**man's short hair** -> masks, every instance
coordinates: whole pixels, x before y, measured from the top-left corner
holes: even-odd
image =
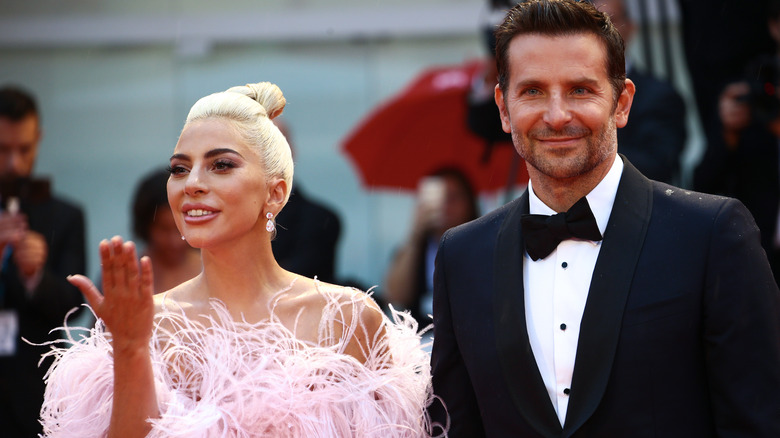
[[[625,44],[620,34],[607,15],[599,11],[590,2],[573,0],[525,0],[509,10],[503,22],[496,28],[496,57],[499,87],[506,93],[508,85],[509,72],[508,48],[512,39],[519,35],[535,34],[547,36],[562,36],[589,33],[598,37],[606,49],[606,62],[607,74],[614,91],[616,102],[625,87]]]
[[[0,116],[9,119],[14,122],[19,121],[31,115],[38,116],[38,110],[36,102],[31,94],[19,88],[11,86],[0,87]]]

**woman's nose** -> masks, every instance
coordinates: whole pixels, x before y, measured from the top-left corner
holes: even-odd
[[[207,192],[207,189],[201,174],[197,169],[192,169],[187,176],[185,183],[185,193],[191,196],[198,194],[202,194]]]

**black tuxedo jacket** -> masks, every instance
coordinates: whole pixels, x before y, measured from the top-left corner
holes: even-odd
[[[434,392],[446,406],[451,424],[450,437],[634,437],[780,437],[780,296],[759,241],[759,231],[745,206],[733,199],[691,192],[647,179],[625,160],[625,166],[592,279],[582,321],[565,426],[560,425],[536,364],[526,330],[522,268],[524,249],[520,231],[520,216],[528,211],[528,194],[485,216],[448,232],[442,237],[436,263],[434,302],[434,341],[432,360]],[[438,402],[429,410],[434,420],[444,422],[448,419]]]

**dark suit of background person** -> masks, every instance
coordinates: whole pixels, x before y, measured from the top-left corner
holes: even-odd
[[[713,124],[717,123],[718,98],[725,85],[741,78],[744,66],[752,59],[763,54],[773,54],[774,44],[765,26],[769,0],[678,0],[682,15],[682,28],[686,62],[694,91],[698,111],[708,143],[713,142]]]
[[[680,156],[685,146],[686,138],[686,113],[685,104],[682,98],[672,85],[631,67],[626,75],[635,83],[637,90],[631,108],[631,116],[627,125],[617,131],[619,151],[628,157],[634,166],[649,178],[668,183],[679,182]]]
[[[687,140],[686,116],[686,107],[683,99],[670,83],[640,70],[629,60],[627,64],[627,75],[634,83],[637,89],[631,107],[631,116],[626,126],[617,130],[619,151],[628,157],[632,164],[646,176],[651,179],[672,184],[679,182],[680,158]],[[625,41],[626,46],[630,46],[636,31],[636,26],[625,7],[624,0],[595,0],[594,3],[599,10],[609,15],[613,23]]]
[[[280,266],[288,270],[312,278],[316,275],[318,279],[327,282],[334,282],[336,249],[341,229],[340,221],[337,215],[328,208],[311,200],[297,186],[294,187],[288,202],[285,207],[276,218],[277,228],[277,236],[271,241],[273,252]]]
[[[43,199],[21,199],[20,211],[28,217],[29,229],[40,234],[45,240],[47,251],[45,265],[39,275],[39,280],[32,290],[28,290],[14,256],[8,255],[0,276],[1,297],[0,312],[14,313],[17,317],[19,326],[15,354],[0,357],[0,435],[8,438],[37,436],[42,430],[37,421],[43,397],[44,385],[43,377],[50,364],[48,360],[39,365],[41,355],[48,351],[47,347],[29,345],[23,338],[33,343],[40,343],[59,338],[57,333],[49,335],[49,331],[63,325],[66,313],[83,302],[78,290],[66,281],[66,275],[83,272],[86,266],[84,244],[84,219],[80,208],[55,197]],[[20,92],[3,88],[0,92],[0,120],[13,121],[16,116],[8,116],[8,108],[14,108]],[[28,176],[32,165],[31,161],[25,170],[2,168],[3,177],[18,176]],[[37,111],[33,105],[32,111],[25,109],[22,118],[37,117]],[[2,143],[0,147],[5,158],[10,153],[7,149],[17,147]],[[32,155],[33,162],[37,151],[37,138]]]
[[[778,209],[780,205],[780,176],[778,170],[780,159],[778,155],[778,142],[780,138],[767,129],[764,122],[754,120],[742,131],[738,143],[729,148],[722,136],[712,135],[713,141],[695,171],[694,180],[694,188],[701,191],[732,196],[739,199],[748,207],[761,231],[761,242],[770,259],[776,279],[780,280],[780,252],[775,241],[777,231]]]
[[[288,203],[276,218],[277,229],[275,238],[271,242],[274,255],[280,266],[285,269],[307,277],[314,278],[327,282],[335,282],[335,265],[337,246],[341,231],[340,218],[328,207],[309,198],[300,188],[300,183],[293,187]],[[274,122],[288,141],[295,158],[296,152],[288,124],[281,118],[274,118]]]
[[[694,172],[694,190],[737,197],[749,208],[761,230],[762,244],[768,255],[776,280],[780,279],[780,247],[776,241],[778,217],[780,206],[780,184],[778,147],[780,147],[780,95],[767,92],[769,83],[780,87],[780,0],[770,0],[767,18],[764,22],[775,40],[776,54],[761,56],[747,64],[739,81],[727,85],[721,94],[718,106],[718,118],[713,126],[710,137],[712,141]]]
[[[565,422],[559,421],[536,361],[527,329],[524,283],[525,245],[521,232],[521,216],[529,212],[529,193],[477,220],[448,231],[441,240],[436,263],[434,302],[434,341],[432,363],[434,393],[445,403],[451,423],[449,437],[666,437],[780,437],[780,295],[760,245],[758,228],[746,208],[734,199],[691,192],[645,178],[623,156],[624,167],[587,292],[570,388]],[[429,411],[435,421],[446,419],[438,404]],[[533,0],[517,6],[525,9]]]

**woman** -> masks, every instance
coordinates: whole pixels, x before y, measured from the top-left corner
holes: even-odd
[[[109,333],[99,323],[88,340],[74,345],[68,350],[54,350],[57,360],[49,374],[42,419],[46,436],[106,436],[110,437],[175,436],[271,436],[276,437],[427,436],[427,418],[423,410],[430,400],[429,367],[411,322],[405,325],[389,323],[371,299],[360,291],[323,283],[281,269],[273,257],[271,247],[275,218],[289,197],[293,171],[289,145],[270,120],[281,113],[286,101],[275,84],[263,83],[234,88],[202,98],[192,108],[171,159],[168,198],[178,229],[191,246],[201,249],[203,269],[198,276],[162,294],[153,296],[153,274],[148,256],[137,262],[134,244],[115,237],[100,244],[104,296],[85,276],[73,275],[69,280],[80,288]]]
[[[166,291],[196,276],[201,270],[200,252],[181,238],[172,211],[169,206],[166,187],[170,173],[163,168],[152,172],[143,178],[136,188],[132,206],[132,222],[134,235],[146,244],[142,255],[149,255],[154,275],[154,293]]]

